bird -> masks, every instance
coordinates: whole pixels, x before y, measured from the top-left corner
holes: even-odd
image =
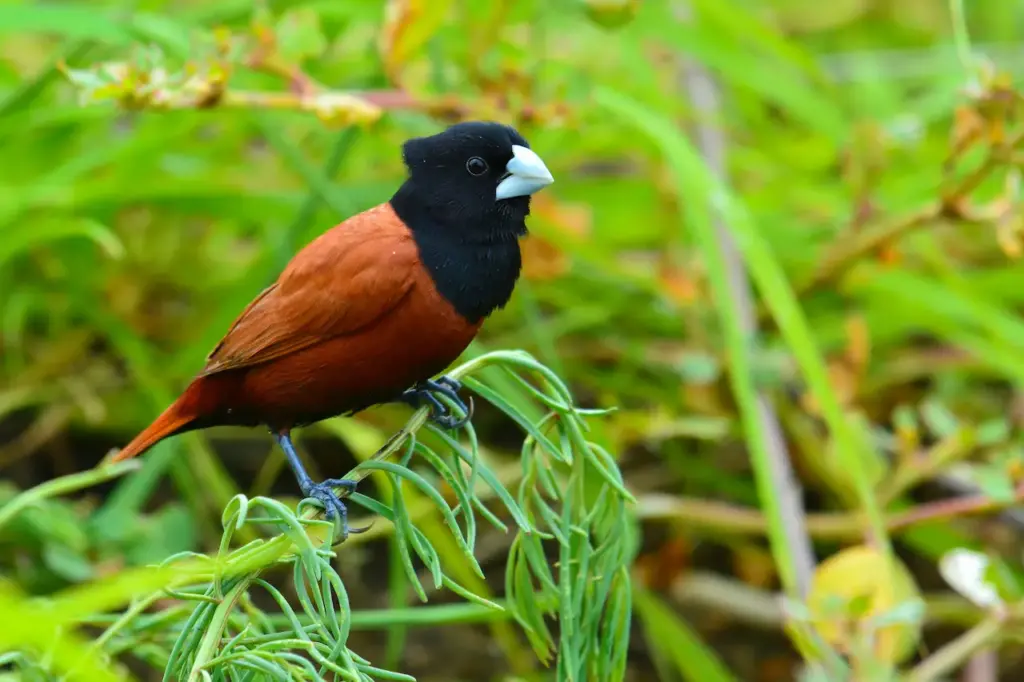
[[[443,373],[472,342],[485,319],[509,302],[521,272],[520,240],[526,236],[531,196],[555,181],[544,162],[514,127],[493,121],[464,121],[432,135],[409,139],[400,146],[406,177],[389,200],[350,217],[314,238],[287,263],[276,280],[251,300],[206,358],[205,366],[167,409],[110,459],[114,462],[136,457],[166,438],[191,431],[225,425],[267,428],[283,452],[304,497],[324,507],[325,518],[341,523],[341,539],[361,530],[349,527],[343,497],[355,491],[358,482],[344,478],[314,482],[302,465],[292,441],[291,430],[337,416],[350,416],[377,404],[395,403],[430,407],[430,419],[445,429],[459,429],[472,414],[458,395],[461,383]],[[447,397],[464,415],[457,418],[438,396]]]

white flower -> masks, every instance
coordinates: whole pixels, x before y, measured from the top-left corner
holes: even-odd
[[[947,583],[957,592],[979,607],[986,608],[1002,606],[1003,602],[993,585],[986,581],[985,574],[989,565],[989,559],[986,555],[962,548],[949,551],[939,561],[939,572]]]

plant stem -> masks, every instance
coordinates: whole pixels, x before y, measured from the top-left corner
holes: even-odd
[[[0,529],[26,508],[49,498],[77,491],[118,477],[128,472],[140,468],[141,462],[130,460],[107,466],[103,466],[50,480],[26,491],[18,495],[10,502],[0,509]]]
[[[652,493],[639,497],[637,512],[640,519],[666,519],[731,533],[763,535],[769,531],[769,519],[758,510],[716,501]],[[888,515],[884,520],[886,530],[897,532],[916,525],[997,511],[1024,502],[1024,483],[1016,488],[1014,499],[1005,501],[997,500],[984,495],[957,497],[921,504],[907,511]],[[809,535],[821,539],[853,539],[863,535],[864,519],[860,513],[814,513],[806,515],[806,525]]]
[[[740,252],[720,212],[713,211],[713,240],[706,240],[710,258],[709,269],[718,304],[732,309],[721,312],[726,333],[730,338],[731,378],[746,429],[761,499],[769,514],[773,553],[787,591],[799,596],[806,594],[814,569],[814,559],[802,505],[802,492],[793,471],[778,418],[767,395],[755,388],[745,367],[750,361],[750,341],[757,337],[757,321],[751,288]],[[714,120],[719,116],[718,89],[710,74],[697,62],[685,65],[684,82],[699,121]],[[703,122],[697,126],[698,145],[711,172],[726,182],[726,141],[721,129]]]
[[[954,41],[961,64],[968,73],[974,72],[974,64],[971,50],[969,33],[967,27],[963,0],[949,0],[949,4]]]
[[[1005,625],[1003,618],[996,616],[991,616],[938,650],[915,667],[906,678],[907,682],[928,682],[939,679],[953,671],[968,660],[976,652],[996,639],[1000,631]]]
[[[196,655],[187,682],[196,682],[202,678],[203,668],[213,657],[227,625],[227,621],[238,599],[245,593],[254,574],[241,579],[230,589],[216,609],[209,625],[206,630]]]
[[[93,648],[97,650],[102,650],[113,637],[133,620],[147,609],[152,604],[159,599],[166,595],[162,592],[157,591],[139,599],[121,614],[116,621],[109,626],[93,643]]]

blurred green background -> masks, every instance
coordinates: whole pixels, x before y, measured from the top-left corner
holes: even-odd
[[[619,408],[596,425],[626,474],[644,539],[634,578],[648,596],[637,601],[630,679],[725,679],[794,680],[801,656],[784,634],[774,591],[800,592],[805,536],[820,562],[865,539],[872,507],[925,598],[924,621],[901,626],[925,638],[896,656],[883,636],[861,652],[847,630],[818,629],[837,650],[865,660],[902,658],[908,670],[985,614],[945,586],[937,567],[946,551],[966,546],[999,558],[1013,603],[1021,560],[1019,519],[984,513],[1013,507],[1020,501],[1024,274],[1018,261],[1024,222],[1020,201],[1024,5],[1006,0],[725,0],[468,0],[27,2],[2,0],[0,21],[0,503],[52,477],[88,469],[143,428],[186,385],[237,313],[307,241],[346,217],[386,200],[402,180],[400,142],[464,117],[514,122],[545,160],[558,182],[535,199],[523,279],[510,306],[490,319],[469,355],[496,348],[525,348],[565,378],[584,405]],[[258,430],[217,429],[173,439],[147,454],[142,471],[78,495],[37,505],[0,526],[0,576],[40,596],[182,551],[216,549],[222,508],[238,491],[296,502],[294,486],[272,441]],[[429,680],[482,680],[542,674],[527,649],[497,643],[483,625],[411,630],[399,669]],[[409,410],[390,405],[306,430],[299,439],[316,463],[314,477],[340,475],[402,424]],[[389,605],[387,540],[380,537],[347,543],[338,560],[355,607]],[[512,473],[521,435],[486,408],[474,422],[490,455]],[[706,211],[725,206],[721,227],[736,236],[754,276],[752,311],[745,313],[742,268]],[[908,596],[887,581],[856,588],[858,618]],[[499,594],[508,539],[494,532],[480,550]],[[803,486],[804,515],[770,472],[786,460]],[[1005,679],[1020,679],[1020,647],[1007,646],[994,657]],[[385,641],[383,629],[368,627],[352,635],[372,660]],[[813,345],[799,336],[786,296],[798,301]],[[843,586],[872,571],[870,562],[837,579]],[[755,393],[765,400],[766,427],[756,427]],[[827,371],[816,385],[806,373],[823,357]],[[703,157],[691,159],[678,144],[687,137]],[[850,428],[843,440],[835,435],[838,414]]]

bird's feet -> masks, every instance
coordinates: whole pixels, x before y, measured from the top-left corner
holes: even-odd
[[[458,392],[462,387],[461,383],[455,379],[447,376],[442,376],[435,380],[429,380],[421,382],[402,394],[402,400],[414,407],[419,407],[425,403],[429,405],[431,409],[430,419],[440,427],[453,430],[459,429],[469,421],[473,414],[472,398],[468,407],[459,396]],[[457,406],[464,416],[456,417],[448,406],[434,394],[440,394],[450,399]]]
[[[338,542],[344,542],[350,534],[358,534],[366,531],[369,527],[359,528],[353,528],[348,525],[346,505],[342,502],[341,497],[348,496],[357,489],[357,481],[346,479],[328,479],[318,483],[306,482],[301,488],[303,495],[324,508],[326,520],[339,523],[341,530]],[[340,497],[335,491],[338,487],[344,490]]]

